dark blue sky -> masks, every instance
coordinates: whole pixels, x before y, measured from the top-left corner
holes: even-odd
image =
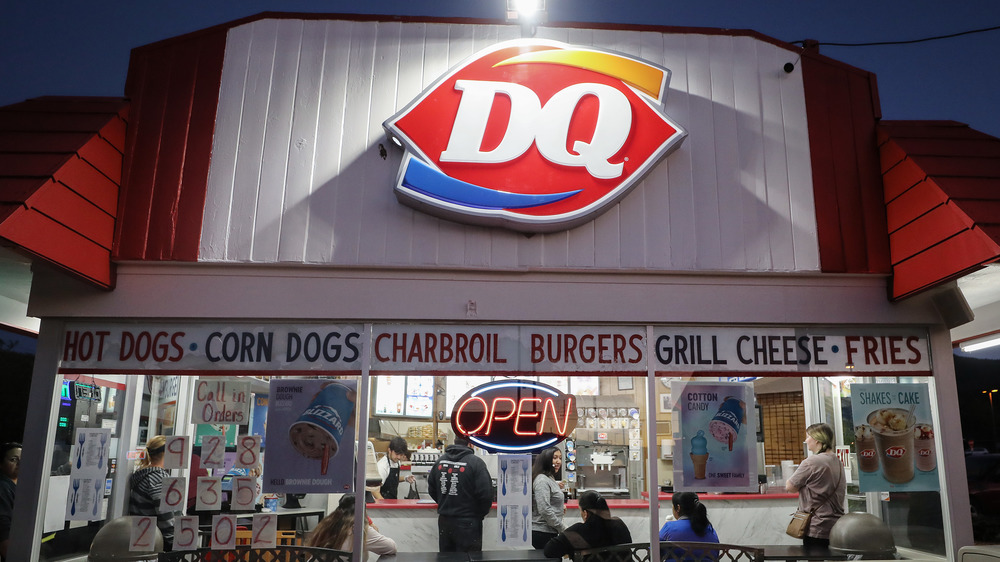
[[[130,48],[264,11],[341,13],[356,12],[502,19],[504,9],[500,0],[370,0],[364,2],[287,0],[282,2],[258,0],[173,0],[165,2],[54,1],[47,2],[7,1],[0,22],[0,106],[43,95],[122,95]],[[809,38],[825,42],[864,42],[910,40],[1000,25],[1000,3],[996,0],[963,0],[959,2],[908,0],[818,2],[805,0],[548,0],[551,21],[586,21],[749,29],[789,42]],[[951,119],[1000,137],[1000,30],[949,39],[908,45],[861,47],[821,47],[822,53],[877,74],[883,113],[885,119]]]

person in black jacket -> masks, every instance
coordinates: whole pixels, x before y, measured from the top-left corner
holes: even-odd
[[[483,520],[490,510],[494,501],[491,478],[484,461],[475,455],[468,440],[458,435],[431,469],[428,476],[428,492],[438,505],[439,547],[440,552],[470,552],[482,550]]]
[[[579,496],[579,505],[583,522],[574,524],[550,540],[545,546],[543,552],[546,557],[557,558],[564,556],[572,557],[575,551],[584,549],[631,543],[632,539],[629,529],[621,519],[611,516],[606,500],[595,491],[586,491]]]

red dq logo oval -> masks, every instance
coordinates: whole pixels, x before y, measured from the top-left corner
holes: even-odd
[[[500,226],[531,232],[563,230],[591,219],[625,196],[669,151],[678,146],[687,133],[664,114],[663,105],[670,73],[667,69],[640,59],[618,53],[539,40],[524,40],[498,44],[482,51],[454,67],[383,124],[389,138],[405,149],[395,187],[398,200],[419,210],[456,221]]]
[[[863,458],[872,458],[876,456],[876,451],[873,449],[865,449],[860,452],[860,456]]]
[[[885,450],[886,457],[895,458],[901,458],[906,452],[906,447],[890,447]]]
[[[932,456],[932,451],[929,449],[923,448],[925,449],[919,449],[917,453],[919,457],[928,457]]]

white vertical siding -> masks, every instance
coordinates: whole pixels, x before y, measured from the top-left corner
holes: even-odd
[[[615,50],[662,64],[673,72],[665,104],[667,113],[690,133],[681,146],[650,172],[630,194],[594,220],[568,231],[528,236],[506,230],[464,225],[432,217],[398,204],[392,190],[401,152],[387,143],[380,124],[451,67],[484,47],[521,36],[519,27],[429,23],[263,20],[230,30],[225,58],[200,254],[200,261],[512,269],[617,269],[641,271],[817,271],[819,266],[804,99],[800,73],[783,73],[789,52],[749,37],[583,29],[539,29],[537,37]],[[380,143],[389,151],[386,160],[379,156]]]

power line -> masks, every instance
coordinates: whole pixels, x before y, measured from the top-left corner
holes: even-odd
[[[967,35],[992,31],[1000,30],[1000,25],[991,27],[965,31],[951,34],[923,38],[919,39],[898,41],[890,41],[855,43],[825,42],[818,42],[819,45],[826,46],[856,47],[867,46],[897,45],[918,43],[951,38]],[[803,44],[808,40],[800,40],[798,41],[792,41],[791,44]]]

